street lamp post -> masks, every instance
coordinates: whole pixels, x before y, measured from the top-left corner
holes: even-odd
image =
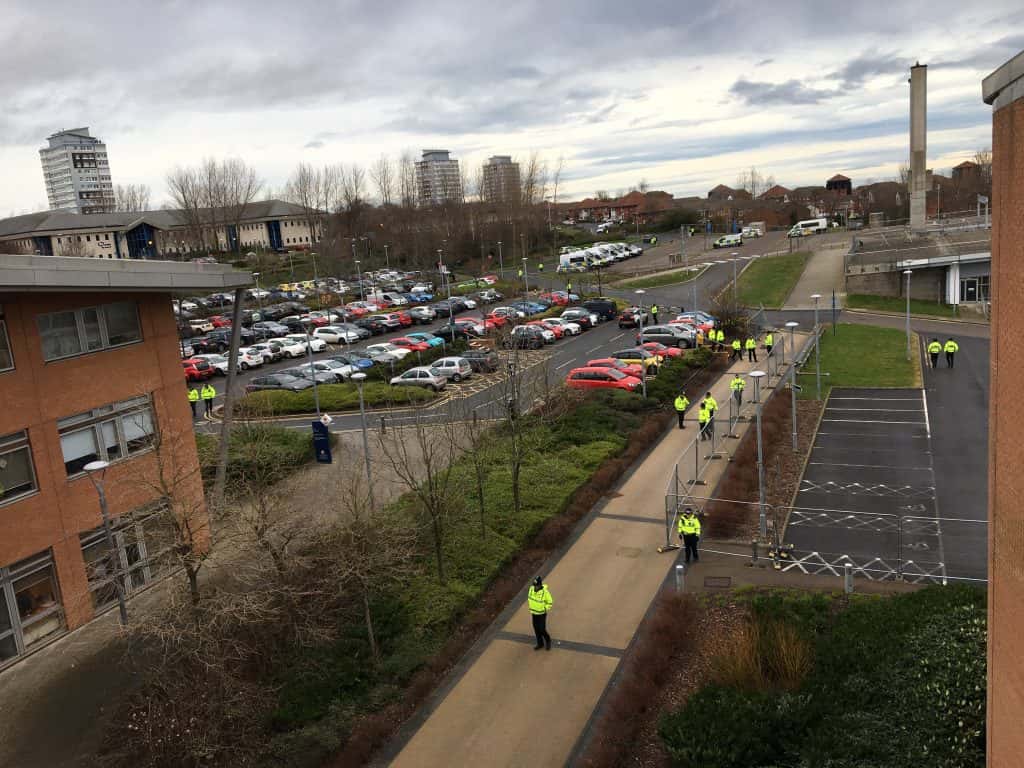
[[[356,381],[359,395],[361,421],[366,475],[368,486],[368,492],[371,509],[375,509],[375,501],[374,497],[370,455],[369,451],[367,426],[363,390],[363,384],[366,378],[366,374],[358,372],[353,374],[351,378]]]
[[[815,322],[814,326],[815,342],[816,374],[816,399],[821,401],[821,378],[820,355],[819,309],[819,301],[821,298],[821,294],[812,294],[811,298],[814,300],[814,318]]]
[[[389,258],[389,245],[385,244],[384,246],[386,266],[387,269],[390,269]]]
[[[356,259],[355,264],[357,268],[357,280],[359,284],[360,292],[360,299],[365,302],[365,297],[364,288],[361,276],[360,260]]]
[[[503,278],[503,266],[502,245],[502,241],[498,241],[497,243],[499,251],[499,275]]]
[[[256,287],[256,297],[258,308],[262,320],[262,310],[261,291],[259,283],[259,279],[261,274],[260,272],[252,272],[255,281]]]
[[[733,276],[733,294],[734,300],[733,305],[734,314],[737,310],[738,306],[737,266],[737,259],[738,253],[734,252],[732,254],[731,252]]]
[[[128,617],[123,583],[120,574],[120,569],[118,565],[120,558],[113,538],[103,480],[106,468],[110,465],[107,461],[98,460],[87,463],[83,468],[97,491],[101,513],[102,523],[108,550],[113,569],[113,579],[119,610],[120,622],[123,627],[128,625]]]
[[[644,313],[643,298],[646,292],[642,289],[638,289],[634,292],[639,298],[639,340],[638,345],[642,350],[643,334],[643,325]],[[641,370],[642,392],[644,397],[647,398],[646,373],[646,361],[641,357]]]
[[[755,370],[750,372],[750,377],[754,379],[755,390],[756,420],[757,449],[758,453],[757,463],[758,469],[759,501],[759,533],[762,539],[767,538],[765,475],[763,457],[762,432],[762,405],[760,399],[760,380],[767,375],[764,371]]]
[[[528,294],[529,290],[528,283],[528,269],[527,260],[524,256],[522,259],[523,270],[524,288],[524,293]]]
[[[909,362],[911,358],[911,339],[910,316],[910,286],[912,270],[908,269],[903,273],[906,277],[906,358]]]
[[[313,390],[316,413],[319,420],[321,413],[318,392],[317,372],[313,363],[313,353],[309,325],[305,323],[304,328],[307,341],[307,355],[309,363],[309,370],[313,385]]]

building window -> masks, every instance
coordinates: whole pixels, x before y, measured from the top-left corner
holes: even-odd
[[[65,630],[65,623],[51,553],[47,552],[0,569],[0,665],[31,648],[45,639]]]
[[[25,430],[0,437],[0,505],[35,491],[37,487],[28,435]]]
[[[99,460],[113,462],[149,449],[154,444],[155,430],[152,406],[148,396],[142,396],[133,399],[97,408],[85,413],[59,420],[58,428],[67,477],[79,476],[88,462]]]
[[[141,341],[141,331],[135,302],[118,302],[99,306],[39,315],[37,319],[44,359],[50,361]]]
[[[150,583],[170,573],[176,564],[174,553],[175,535],[166,507],[148,507],[124,516],[113,524],[114,553],[109,547],[102,527],[80,534],[80,541],[94,610],[99,611],[115,602],[117,595],[114,579],[119,578],[126,595],[131,595]]]
[[[9,371],[14,369],[14,362],[6,327],[6,323],[2,304],[0,304],[0,372]]]

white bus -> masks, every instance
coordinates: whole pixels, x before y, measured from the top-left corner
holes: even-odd
[[[823,217],[822,218],[800,221],[793,226],[788,233],[788,237],[792,238],[817,233],[825,233],[828,229],[828,219]]]

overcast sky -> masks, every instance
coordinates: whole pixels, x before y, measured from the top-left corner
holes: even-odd
[[[1024,48],[1024,14],[1019,1],[848,2],[826,12],[829,3],[648,0],[575,0],[327,2],[150,0],[4,1],[4,23],[0,29],[0,217],[47,207],[38,151],[52,131],[86,125],[107,143],[114,183],[149,183],[155,205],[166,201],[163,177],[169,168],[208,157],[238,156],[255,166],[271,188],[280,188],[296,163],[372,162],[379,154],[441,146],[473,168],[491,154],[565,156],[562,200],[627,188],[641,179],[677,195],[702,194],[719,182],[733,185],[740,171],[753,165],[787,186],[817,183],[840,171],[859,183],[893,177],[908,153],[908,66],[916,60],[929,65],[929,167],[948,168],[990,143],[990,109],[981,102],[980,79]]]

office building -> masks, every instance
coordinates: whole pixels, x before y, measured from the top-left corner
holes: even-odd
[[[415,164],[418,199],[419,204],[424,206],[439,205],[449,202],[462,202],[463,192],[458,160],[450,158],[450,152],[446,150],[427,149],[422,151],[422,159]]]
[[[39,150],[42,167],[50,209],[86,214],[114,211],[115,203],[106,145],[97,138],[91,136],[87,127],[58,132],[48,137],[48,146]]]
[[[519,164],[512,161],[511,156],[491,156],[483,167],[483,198],[485,202],[494,203],[514,203],[519,201],[521,190],[521,181]]]
[[[146,261],[112,263],[105,260],[0,254],[0,395],[5,405],[0,411],[0,668],[87,622],[116,604],[118,580],[129,597],[175,569],[182,520],[205,547],[208,522],[171,298],[172,291],[234,290],[251,284],[251,274],[220,265]],[[113,548],[107,543],[97,488],[84,466],[93,461],[110,462],[102,477],[112,529]]]

